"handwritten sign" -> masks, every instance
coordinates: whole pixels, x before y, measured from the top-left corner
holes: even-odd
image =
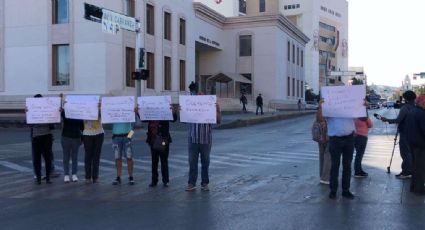
[[[196,96],[179,96],[179,103],[181,108],[180,115],[180,122],[197,123],[201,123],[216,124],[216,117],[217,113],[216,108],[216,95],[200,95]]]
[[[102,97],[101,110],[102,123],[118,123],[131,122],[135,122],[135,114],[134,112],[135,100],[133,96],[123,96],[119,97]]]
[[[66,118],[86,120],[98,120],[99,110],[98,106],[99,100],[99,96],[93,95],[67,95],[65,101],[64,107],[65,113]]]
[[[27,108],[26,116],[26,120],[27,124],[39,124],[56,123],[60,123],[60,117],[61,97],[43,97],[41,98],[26,98],[26,110]]]
[[[364,105],[364,99],[366,94],[366,90],[364,85],[355,85],[353,86],[334,86],[322,87],[321,92],[322,96],[324,99],[324,103],[322,104],[323,114],[326,117],[343,117],[347,118],[366,117],[366,109]]]
[[[171,100],[171,96],[149,96],[145,97],[138,97],[138,104],[140,119],[143,120],[173,120],[172,110],[170,108]]]

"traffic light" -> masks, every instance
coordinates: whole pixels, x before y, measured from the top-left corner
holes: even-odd
[[[131,79],[134,80],[147,80],[149,77],[149,70],[141,69],[143,70],[132,72]]]
[[[145,50],[144,48],[140,48],[139,51],[138,67],[138,69],[143,69],[145,66],[145,57],[144,59],[145,54]]]

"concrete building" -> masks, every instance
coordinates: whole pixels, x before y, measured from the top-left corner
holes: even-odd
[[[121,29],[116,34],[104,33],[101,24],[85,19],[84,2],[139,19],[141,24],[140,37],[139,41],[145,52],[145,68],[149,70],[149,78],[142,82],[140,95],[185,94],[191,81],[196,81],[204,93],[215,94],[221,98],[239,98],[240,93],[244,92],[253,98],[261,92],[267,104],[271,102],[283,108],[288,108],[296,105],[296,101],[304,95],[305,46],[310,39],[280,13],[281,0],[249,0],[245,1],[193,0],[94,0],[0,0],[0,101],[18,101],[23,102],[24,98],[39,93],[47,95],[69,94],[136,95],[135,81],[131,79],[131,74],[136,68],[138,48],[136,41],[136,33]]]
[[[340,82],[347,82],[349,78],[344,76],[336,77],[328,77],[328,71],[348,71],[348,2],[345,0],[283,0],[280,10],[286,16],[306,34],[311,40],[307,45],[305,50],[306,80],[308,87],[313,89],[316,94],[319,92],[320,86],[336,84],[340,84]]]

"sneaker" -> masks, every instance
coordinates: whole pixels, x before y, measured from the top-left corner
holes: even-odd
[[[134,185],[135,184],[134,179],[131,175],[129,178],[129,183],[130,185]]]
[[[112,183],[112,185],[117,185],[121,184],[121,178],[120,177],[116,177],[116,178]]]
[[[78,180],[78,178],[76,174],[73,174],[72,177],[72,182],[77,182]]]
[[[65,183],[69,183],[70,182],[70,178],[69,175],[65,175],[64,177],[64,181]]]
[[[329,195],[329,199],[335,200],[336,198],[336,192],[330,192]]]
[[[208,184],[203,184],[205,185],[201,185],[201,190],[204,191],[209,191],[209,187]]]
[[[356,178],[363,178],[368,176],[368,173],[361,171],[363,172],[355,173],[354,176]]]
[[[185,190],[185,191],[192,192],[190,191],[195,191],[196,190],[196,186],[192,185],[193,184],[188,184]]]
[[[328,185],[331,183],[328,181],[324,180],[320,180],[321,185],[322,184]]]
[[[354,199],[355,196],[349,191],[343,191],[342,194],[342,196],[346,198],[351,200]]]
[[[396,178],[401,179],[408,179],[412,177],[411,174],[407,174],[402,173],[395,175]]]

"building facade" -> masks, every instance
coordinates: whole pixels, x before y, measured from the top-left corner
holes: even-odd
[[[196,81],[200,89],[208,94],[215,94],[220,97],[238,98],[241,92],[254,96],[261,92],[266,101],[295,106],[296,101],[304,95],[305,46],[310,39],[277,10],[281,4],[279,0],[218,1],[214,0],[93,0],[0,0],[0,95],[3,100],[22,100],[37,93],[48,95],[68,94],[137,95],[135,81],[131,79],[131,73],[136,70],[139,46],[144,49],[144,67],[150,71],[148,79],[142,81],[140,95],[183,94],[187,92],[190,81]],[[103,33],[102,24],[85,19],[84,2],[138,19],[140,23],[140,36],[137,42],[136,32],[121,29],[115,34]],[[241,2],[247,6],[241,7]]]
[[[345,0],[284,0],[280,10],[286,16],[306,34],[311,39],[306,48],[305,60],[306,64],[306,81],[309,88],[313,89],[314,93],[318,93],[321,86],[334,84],[347,83],[350,78],[345,76],[329,77],[329,71],[348,71],[348,2]]]

